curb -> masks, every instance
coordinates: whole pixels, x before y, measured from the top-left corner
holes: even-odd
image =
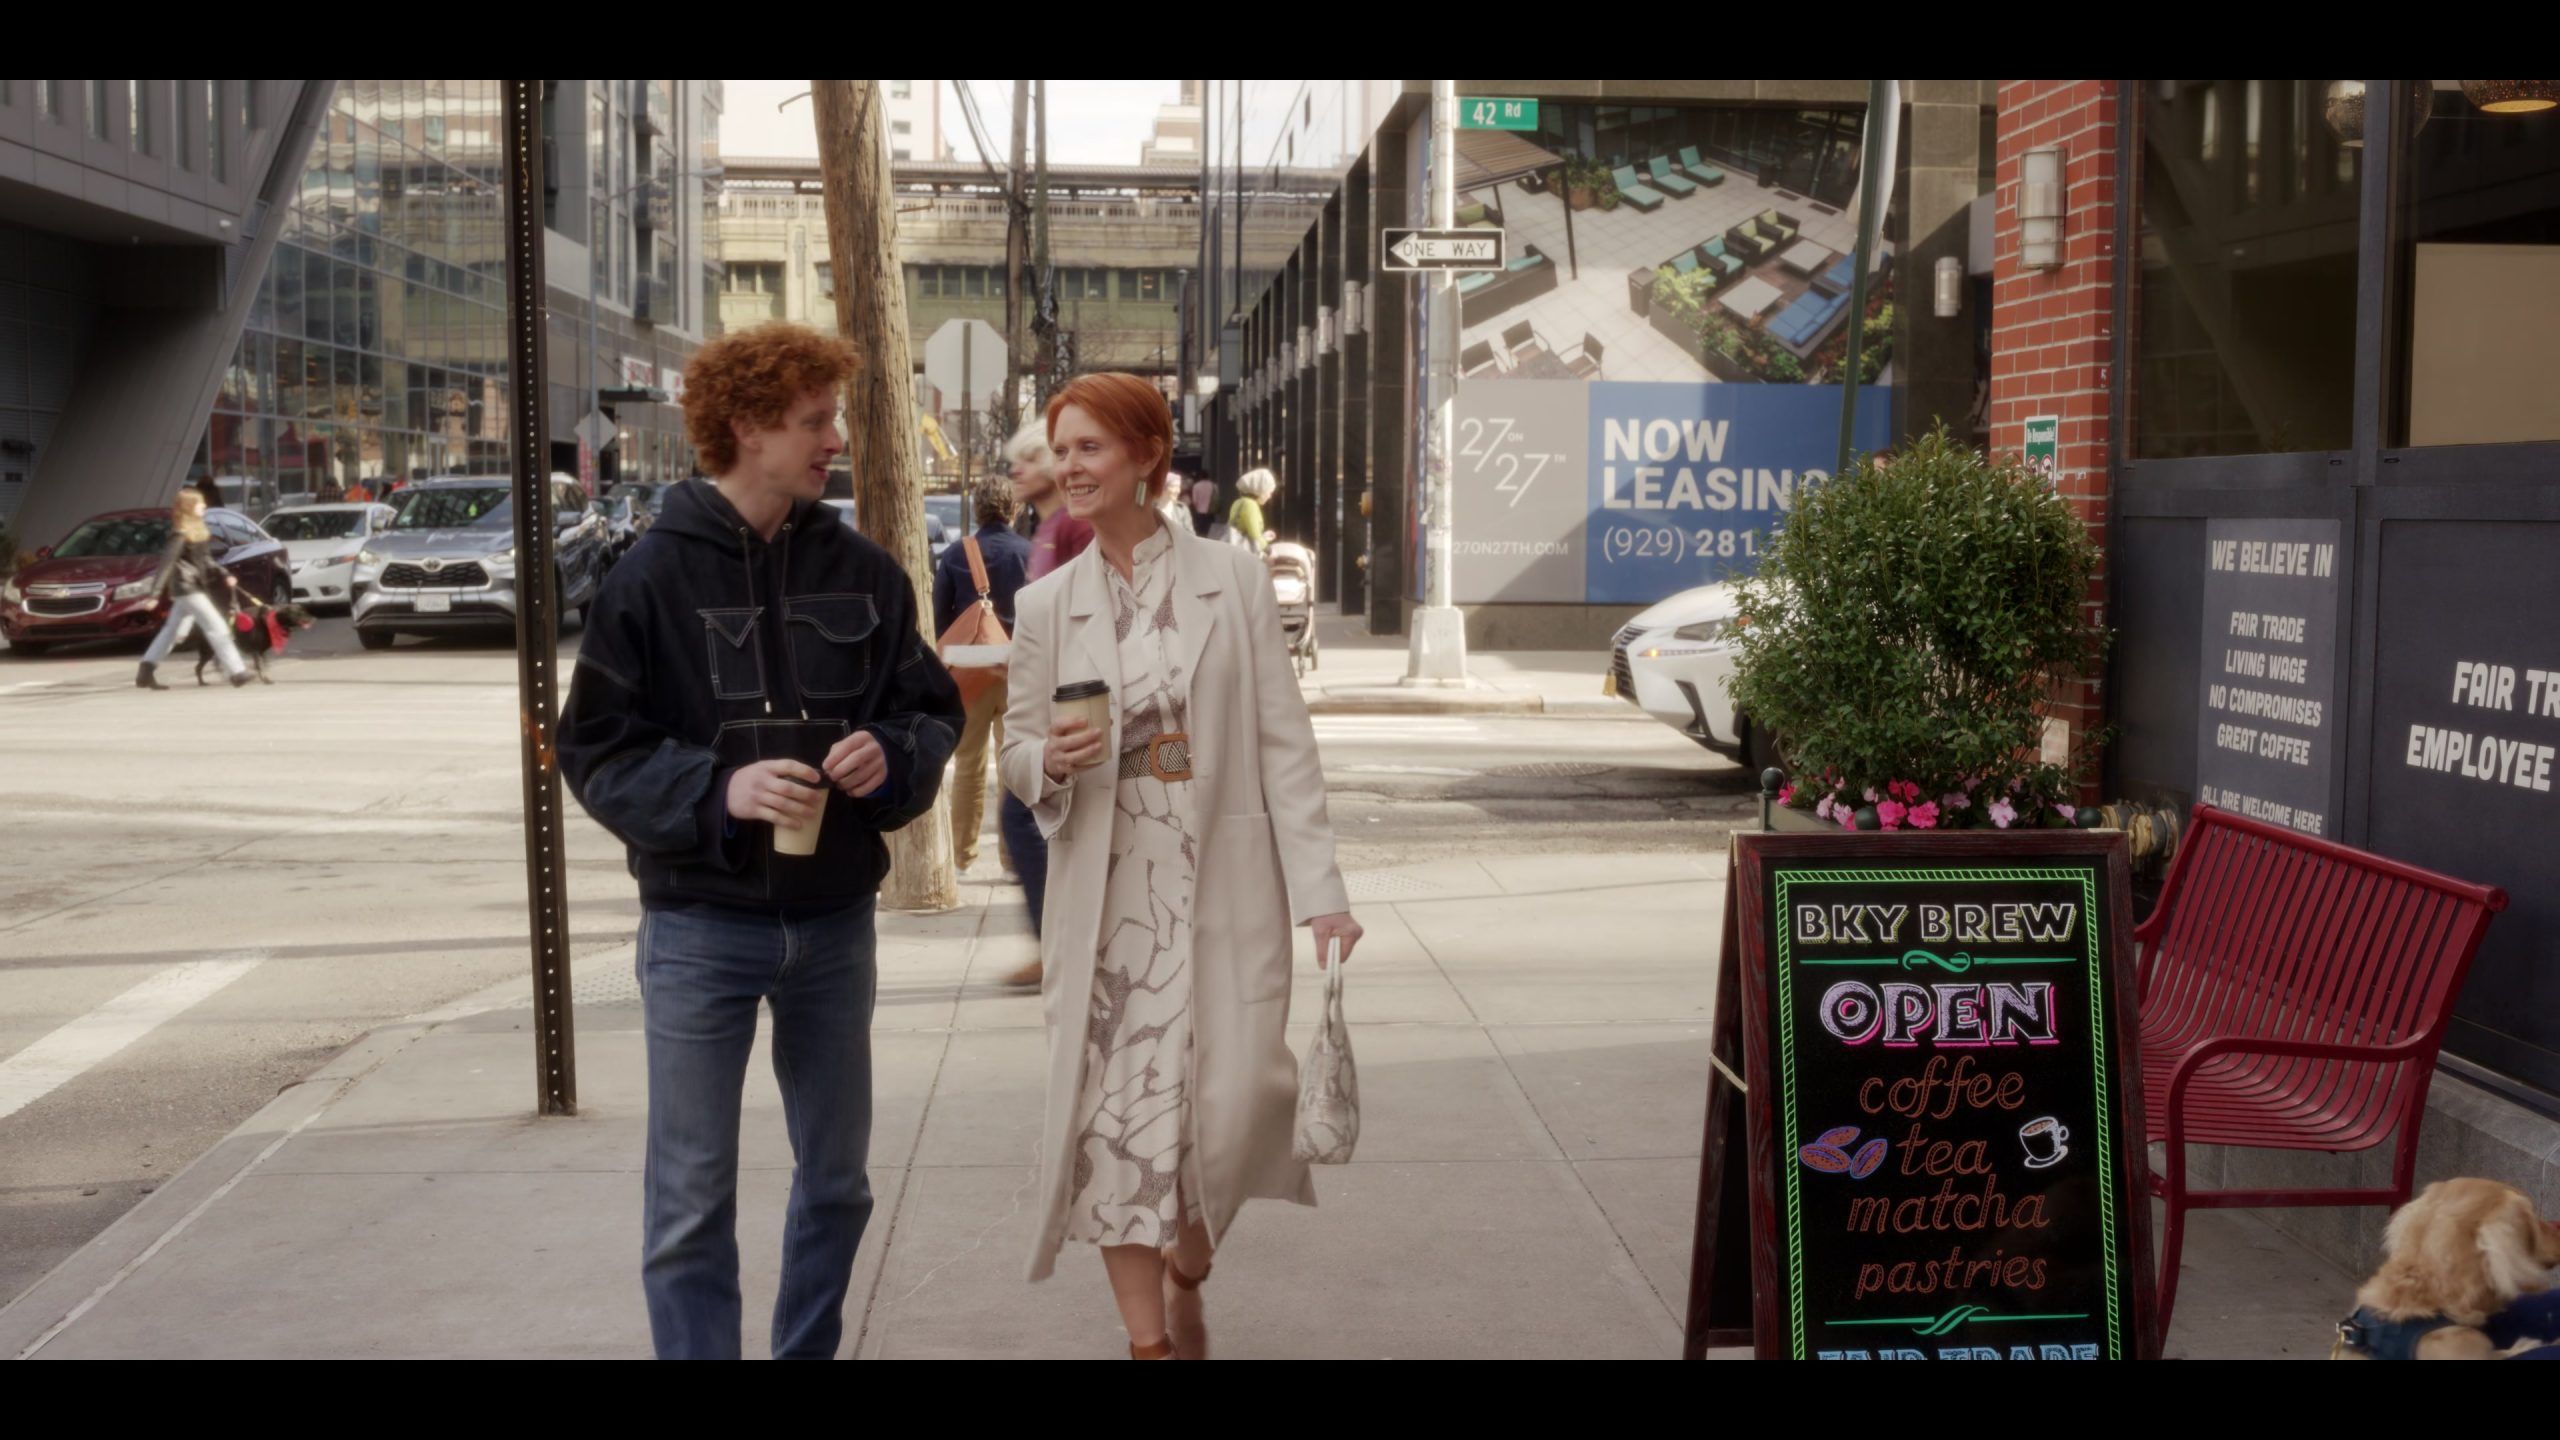
[[[1325,691],[1306,697],[1309,714],[1432,715],[1536,715],[1596,719],[1650,720],[1648,716],[1622,700],[1602,697],[1562,699],[1534,694],[1447,692],[1397,687],[1358,687]]]
[[[396,1022],[366,1033],[311,1076],[290,1086],[5,1307],[0,1307],[0,1358],[29,1359],[187,1228],[262,1163],[363,1079],[434,1026],[412,1020]]]

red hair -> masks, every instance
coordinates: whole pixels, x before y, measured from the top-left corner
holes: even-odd
[[[1173,434],[1169,405],[1161,391],[1145,379],[1123,372],[1099,372],[1077,376],[1047,404],[1046,415],[1049,437],[1054,441],[1056,423],[1064,408],[1073,405],[1086,411],[1095,422],[1137,453],[1152,445],[1156,454],[1146,482],[1146,494],[1160,490],[1170,468]]]
[[[698,349],[686,369],[682,410],[704,474],[723,475],[738,464],[738,444],[733,421],[755,430],[778,427],[791,407],[814,391],[836,392],[863,366],[860,352],[848,341],[801,326],[777,322],[716,337]]]

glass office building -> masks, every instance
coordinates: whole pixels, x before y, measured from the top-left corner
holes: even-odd
[[[493,80],[352,80],[341,82],[246,324],[221,384],[190,475],[244,476],[260,491],[281,498],[435,474],[505,469],[511,398],[505,335],[500,82]]]

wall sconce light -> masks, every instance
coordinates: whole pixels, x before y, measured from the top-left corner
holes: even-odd
[[[1339,336],[1339,321],[1334,306],[1320,306],[1317,330],[1318,355],[1329,355],[1335,352]]]
[[[1347,281],[1344,286],[1342,310],[1342,336],[1347,337],[1361,335],[1367,330],[1367,295],[1365,286],[1360,281]]]
[[[2462,80],[2460,84],[2464,96],[2479,109],[2491,113],[2512,114],[2533,113],[2560,105],[2560,80]]]
[[[1961,313],[1965,277],[1964,263],[1955,256],[1941,256],[1936,263],[1934,271],[1934,316],[1941,319],[1954,319]]]
[[[2021,238],[2020,265],[2029,270],[2056,270],[2063,266],[2063,224],[2065,208],[2064,151],[2058,147],[2029,150],[2021,157],[2021,183],[2017,208]]]
[[[2360,149],[2365,145],[2367,85],[2364,80],[2333,80],[2326,89],[2323,105],[2323,119],[2343,148]],[[2413,141],[2431,118],[2434,82],[2426,80],[2400,81],[2404,89],[2421,98],[2409,108],[2408,137]]]
[[[1204,399],[1213,398],[1219,393],[1221,386],[1220,378],[1216,374],[1202,373],[1196,377],[1196,387],[1199,395]]]
[[[1306,325],[1299,325],[1295,350],[1297,368],[1301,370],[1311,368],[1316,357],[1316,349],[1312,328]]]

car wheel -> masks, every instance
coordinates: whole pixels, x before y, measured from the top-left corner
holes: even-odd
[[[28,659],[41,658],[50,651],[51,646],[48,642],[28,641],[12,642],[10,653],[15,656]]]
[[[1786,762],[1777,736],[1766,727],[1755,724],[1746,716],[1737,715],[1738,728],[1742,731],[1745,763],[1755,773],[1771,768],[1784,768]]]
[[[394,635],[386,631],[369,631],[359,627],[357,631],[358,640],[363,649],[370,651],[381,651],[391,648],[395,639]]]

